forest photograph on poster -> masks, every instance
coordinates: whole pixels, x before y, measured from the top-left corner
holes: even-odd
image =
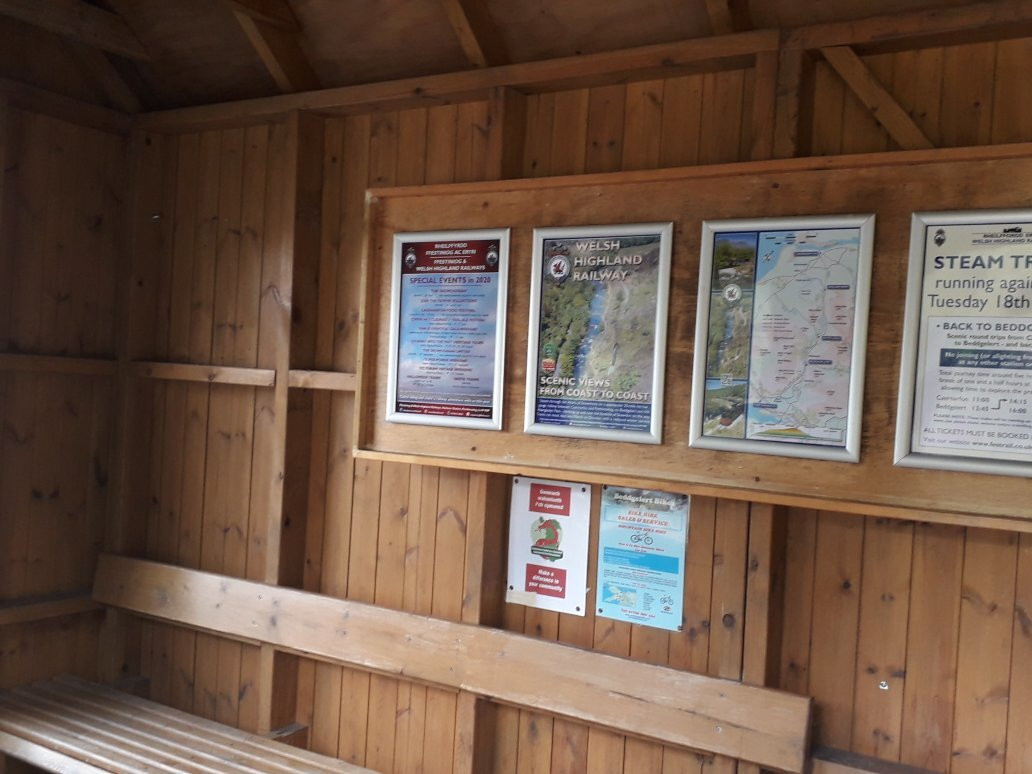
[[[527,396],[526,432],[655,443],[660,441],[664,352],[671,235],[671,224],[641,224],[620,226],[535,230]]]

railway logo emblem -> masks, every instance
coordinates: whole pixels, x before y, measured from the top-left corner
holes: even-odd
[[[550,260],[548,266],[548,272],[552,279],[558,282],[565,280],[570,275],[570,263],[568,258],[563,255],[555,255]]]

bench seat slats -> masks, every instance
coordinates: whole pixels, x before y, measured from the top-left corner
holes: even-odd
[[[146,764],[90,737],[40,718],[33,713],[0,705],[0,730],[42,747],[49,748],[64,755],[71,761],[81,761],[104,771],[115,772],[164,771],[165,769]]]
[[[193,738],[206,740],[213,744],[231,747],[256,757],[263,761],[274,761],[292,773],[300,770],[318,772],[369,772],[365,768],[270,740],[120,691],[71,677],[62,676],[55,679],[50,685],[66,689],[73,695],[87,696],[98,702],[111,701],[111,706],[136,717],[148,719],[163,728],[176,728]]]
[[[238,765],[230,756],[209,754],[201,750],[192,750],[140,731],[134,724],[111,719],[109,713],[102,710],[92,712],[77,705],[74,700],[60,701],[42,695],[38,692],[29,693],[17,688],[12,694],[20,703],[11,706],[26,714],[35,713],[34,717],[44,717],[49,721],[77,733],[88,734],[96,741],[133,756],[143,762],[154,761],[167,766],[169,771],[191,774],[219,774],[223,772],[248,772],[248,767]]]
[[[37,744],[22,737],[0,730],[0,750],[20,760],[49,771],[61,774],[103,774],[106,770],[92,766],[79,759],[65,755],[47,746]]]
[[[0,751],[56,772],[165,772],[189,774],[221,774],[225,772],[262,772],[268,774],[290,774],[298,772],[366,772],[370,770],[292,747],[210,721],[107,687],[72,678],[62,678],[0,692]]]
[[[95,718],[97,722],[112,726],[132,735],[139,743],[172,752],[194,763],[199,771],[228,771],[249,772],[257,766],[266,770],[288,774],[296,770],[296,762],[287,756],[281,755],[278,750],[267,751],[255,745],[211,739],[184,729],[169,716],[146,709],[131,709],[109,699],[92,697],[88,692],[80,693],[57,686],[44,684],[32,688],[38,693],[43,693],[68,706],[70,711],[77,710],[84,712],[87,718]],[[197,741],[202,740],[208,748],[200,748]]]

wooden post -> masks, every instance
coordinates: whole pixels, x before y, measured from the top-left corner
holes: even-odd
[[[779,52],[760,52],[756,57],[751,123],[751,146],[750,159],[755,160],[763,160],[772,158],[778,97]]]
[[[133,438],[139,429],[133,420],[136,390],[129,361],[141,342],[141,334],[134,326],[137,294],[132,287],[136,272],[133,256],[144,253],[160,244],[170,225],[165,219],[161,207],[163,184],[152,185],[145,196],[145,173],[150,170],[146,160],[148,156],[157,163],[161,174],[170,171],[164,168],[164,138],[150,138],[145,132],[134,132],[130,138],[130,189],[135,193],[129,215],[129,241],[120,238],[116,302],[117,360],[115,407],[117,421],[111,456],[111,471],[107,510],[109,514],[104,541],[105,550],[114,554],[139,549],[139,535],[135,532],[128,534],[127,513],[131,485],[129,470],[132,458]],[[123,613],[110,609],[105,612],[105,622],[101,630],[97,670],[100,680],[113,681],[124,675],[127,640],[127,618]],[[152,275],[140,282],[145,293],[154,290]],[[154,259],[149,263],[154,269],[160,261]]]
[[[6,236],[3,232],[3,206],[5,198],[4,193],[4,184],[6,165],[6,160],[11,107],[7,99],[0,96],[0,238],[5,238]]]
[[[522,168],[526,129],[526,95],[510,87],[495,87],[490,92],[488,102],[488,138],[486,179],[508,179],[522,176]]]
[[[750,506],[745,617],[743,662],[741,680],[746,683],[761,686],[772,687],[777,684],[782,640],[785,561],[787,529],[787,514],[785,508],[755,503]],[[743,762],[738,767],[739,774],[759,774],[761,768],[755,764]]]
[[[504,602],[505,532],[508,486],[507,476],[474,471],[469,474],[469,490],[466,523],[464,576],[461,620],[466,623],[500,625]],[[526,126],[526,96],[514,89],[501,87],[491,90],[488,102],[488,142],[485,179],[507,179],[521,176]],[[466,692],[460,692],[457,700],[453,754],[453,771],[471,774],[489,769],[494,742],[497,706]]]
[[[318,243],[319,231],[323,119],[296,111],[272,131],[266,205],[267,228],[262,271],[258,366],[275,370],[275,388],[261,392],[256,400],[250,546],[247,576],[277,585],[281,575],[281,545],[283,530],[283,485],[286,472],[286,446],[291,330],[291,306],[294,255]],[[297,690],[297,659],[263,645],[260,651],[257,680],[258,700],[258,731],[263,734],[294,721]]]
[[[807,51],[800,48],[783,48],[779,52],[773,156],[777,158],[788,158],[807,154],[809,149],[810,117],[812,98],[812,61]]]

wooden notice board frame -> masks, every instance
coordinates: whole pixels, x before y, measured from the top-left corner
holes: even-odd
[[[368,195],[364,271],[363,353],[358,404],[358,456],[485,471],[647,487],[873,515],[1032,531],[1025,480],[1003,476],[894,467],[893,450],[911,215],[916,211],[1016,208],[1029,206],[1027,181],[1032,178],[1032,143],[1001,146],[770,161],[642,172],[373,190]],[[689,418],[702,221],[720,219],[846,214],[860,212],[876,214],[860,464],[689,448]],[[533,228],[666,221],[675,223],[667,336],[663,443],[655,446],[524,434],[523,419]],[[390,253],[394,232],[511,227],[504,422],[501,432],[388,424],[383,420],[386,389]]]

